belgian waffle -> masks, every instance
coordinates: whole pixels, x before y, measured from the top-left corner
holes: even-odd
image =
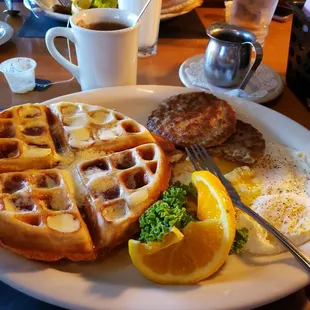
[[[65,152],[68,159],[69,152],[65,141],[63,132],[60,128],[58,120],[51,112],[49,108],[43,105],[35,104],[25,104],[25,105],[13,107],[0,113],[0,172],[4,172],[21,171],[34,168],[38,169],[47,168],[51,168],[57,165],[62,160],[62,156]]]
[[[126,240],[138,229],[138,218],[158,197],[167,188],[170,177],[170,166],[163,152],[150,132],[143,126],[134,120],[118,112],[104,108],[80,103],[58,103],[49,107],[38,104],[28,104],[14,107],[0,113],[0,245],[28,258],[49,261],[67,258],[74,261],[95,259],[98,254],[104,253]],[[79,207],[85,206],[86,219],[84,223]],[[167,149],[167,143],[160,142],[163,146]]]
[[[87,199],[86,204],[86,213],[88,221],[93,230],[92,232],[95,241],[96,247],[99,252],[104,253],[121,243],[129,239],[138,228],[138,218],[158,197],[167,187],[170,177],[170,167],[161,148],[156,144],[150,143],[92,160],[83,162],[78,167],[78,171],[82,181]]]
[[[51,105],[52,111],[57,114],[64,128],[69,145],[73,148],[79,150],[92,148],[96,148],[102,151],[111,152],[119,151],[140,145],[141,144],[155,142],[154,138],[146,128],[134,120],[116,111],[101,107],[78,103],[68,103],[63,102]]]
[[[29,258],[50,261],[54,261],[63,258],[68,258],[74,261],[95,259],[93,246],[89,232],[80,214],[75,202],[73,188],[70,175],[66,171],[55,169],[47,170],[30,170],[22,172],[4,173],[0,175],[0,244],[4,247]]]

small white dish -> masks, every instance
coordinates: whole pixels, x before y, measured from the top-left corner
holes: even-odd
[[[244,92],[239,97],[258,103],[265,103],[273,100],[281,94],[283,90],[284,84],[282,79],[278,73],[270,67],[265,64],[261,64],[249,82]],[[208,89],[214,92],[221,93],[225,93],[232,96],[236,96],[237,89],[222,88],[211,85],[208,83],[204,75],[203,63],[204,61],[204,54],[200,54],[192,57],[183,62],[179,70],[179,78],[186,87],[200,89]]]
[[[9,85],[12,92],[22,94],[33,90],[36,86],[35,79],[35,70],[37,63],[33,59],[24,57],[19,57],[15,58],[11,58],[6,60],[0,64],[0,70],[4,75]]]
[[[13,28],[8,24],[2,21],[0,21],[0,45],[1,45],[5,43],[10,40],[13,36],[14,32]]]

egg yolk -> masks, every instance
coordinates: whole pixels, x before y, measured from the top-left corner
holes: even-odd
[[[250,168],[246,166],[238,167],[231,172],[226,175],[226,178],[229,180],[240,196],[242,202],[248,206],[251,206],[254,201],[261,195],[262,189],[261,182],[255,178],[255,171]]]
[[[225,174],[229,173],[235,169],[236,168],[242,166],[242,164],[240,164],[223,159],[215,157],[213,157],[213,159],[215,163],[222,173]]]

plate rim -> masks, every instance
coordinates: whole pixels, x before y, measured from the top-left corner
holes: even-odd
[[[72,15],[58,13],[51,10],[50,9],[42,8],[38,2],[36,0],[36,3],[46,15],[48,17],[61,22],[68,22],[69,19]],[[27,0],[23,0],[23,3],[26,8],[31,12],[32,10],[29,4],[29,1]]]
[[[78,96],[82,94],[90,94],[103,91],[105,90],[108,91],[119,89],[130,88],[152,89],[156,88],[159,89],[171,89],[173,88],[182,90],[186,89],[189,91],[202,91],[209,92],[206,90],[199,89],[192,87],[181,86],[165,85],[138,84],[140,85],[118,86],[101,88],[84,91],[80,91],[68,94],[55,97],[51,99],[46,100],[41,104],[46,104],[48,105],[58,100],[62,100],[67,97]],[[253,101],[248,100],[244,98],[238,98],[238,101],[243,102],[251,106],[258,106],[268,112],[285,118],[287,120],[294,123],[297,126],[310,133],[310,130],[300,124],[296,121],[281,113],[266,106],[258,104]],[[220,96],[225,97],[229,100],[234,100],[234,97],[230,97],[224,94],[219,94]]]
[[[42,104],[50,104],[53,102],[64,100],[71,100],[69,98],[75,96],[80,96],[81,94],[92,95],[107,91],[116,91],[120,88],[140,89],[147,91],[153,90],[156,94],[157,90],[163,91],[168,89],[176,93],[180,91],[188,92],[193,91],[199,91],[196,89],[192,89],[183,87],[173,86],[145,85],[140,85],[136,86],[123,86],[103,89],[99,89],[83,92],[79,92],[58,97],[42,102]],[[16,280],[14,282],[14,277],[5,277],[5,274],[0,273],[0,278],[3,282],[20,291],[37,299],[54,304],[55,305],[68,308],[68,307],[76,309],[91,309],[86,307],[72,303],[72,301],[63,302],[53,295],[52,297],[45,293],[35,291],[32,289],[24,286]],[[249,309],[246,307],[255,307],[263,305],[288,295],[303,287],[310,282],[310,277],[302,276],[299,280],[299,284],[289,288],[283,292],[282,290],[274,293],[272,298],[266,298],[261,299],[255,303],[250,303],[232,307],[229,309]],[[246,103],[248,105],[259,106],[259,109],[267,110],[271,113],[283,117],[295,125],[302,130],[306,130],[305,133],[310,135],[310,131],[298,123],[284,115],[278,112],[263,106],[258,105],[252,102],[242,99],[241,101]],[[160,288],[164,288],[161,285]]]

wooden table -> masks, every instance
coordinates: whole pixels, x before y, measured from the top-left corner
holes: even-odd
[[[138,84],[146,84],[169,85],[181,86],[182,84],[178,76],[178,71],[182,62],[193,55],[204,53],[207,42],[207,40],[197,39],[160,39],[158,49],[158,54],[154,57],[139,60],[138,71]],[[64,80],[70,78],[70,74],[51,57],[47,50],[43,39],[18,38],[14,37],[11,41],[5,44],[0,47],[0,62],[8,58],[19,56],[31,57],[37,61],[38,65],[36,71],[36,76],[40,78],[45,78],[54,81]],[[264,51],[264,62],[280,73],[283,78],[285,78],[288,50],[290,27],[290,23],[280,23],[272,22],[270,28],[270,33],[266,40]],[[68,84],[64,84],[54,85],[44,92],[33,92],[22,95],[12,94],[3,76],[4,75],[0,75],[0,107],[7,107],[28,102],[40,102],[58,96],[79,91],[80,87],[76,80]],[[289,89],[285,88],[283,93],[280,97],[269,104],[274,109],[298,122],[309,129],[310,129],[309,113]],[[206,27],[213,21],[224,21],[224,9],[212,8],[201,8],[197,10],[202,21]],[[5,20],[13,26],[14,30],[18,30],[24,20],[9,18]],[[65,39],[58,39],[58,46],[63,55],[68,55]],[[27,9],[21,4],[16,4],[18,8],[22,11],[23,17],[28,14]],[[4,4],[0,2],[0,11],[4,8]],[[1,14],[0,19],[4,19],[5,15]]]
[[[160,39],[158,47],[158,54],[154,57],[139,59],[138,72],[138,84],[149,84],[182,86],[178,76],[178,71],[182,62],[193,55],[204,53],[208,39]],[[0,62],[12,57],[19,56],[31,57],[37,61],[36,77],[56,81],[69,79],[71,75],[49,55],[45,45],[44,39],[15,38],[0,47]],[[291,23],[282,23],[271,22],[270,32],[265,42],[264,51],[264,63],[269,65],[285,78]],[[22,95],[12,94],[3,76],[0,74],[0,107],[4,108],[28,102],[41,102],[51,98],[79,91],[80,87],[76,80],[66,84],[54,85],[44,92],[33,92]],[[289,89],[285,87],[283,95],[267,105],[310,129],[310,114]],[[261,308],[265,310],[279,309],[286,310],[310,310],[309,297],[309,292],[305,289],[279,301]],[[206,28],[212,21],[224,21],[224,9],[212,8],[198,8],[197,12]],[[18,30],[29,12],[20,3],[15,6],[22,11],[22,18],[9,18],[5,19],[14,29]],[[57,46],[63,55],[68,55],[66,40],[58,39]],[[4,4],[0,2],[0,11],[4,10]],[[1,14],[0,19],[4,21],[5,15]]]

